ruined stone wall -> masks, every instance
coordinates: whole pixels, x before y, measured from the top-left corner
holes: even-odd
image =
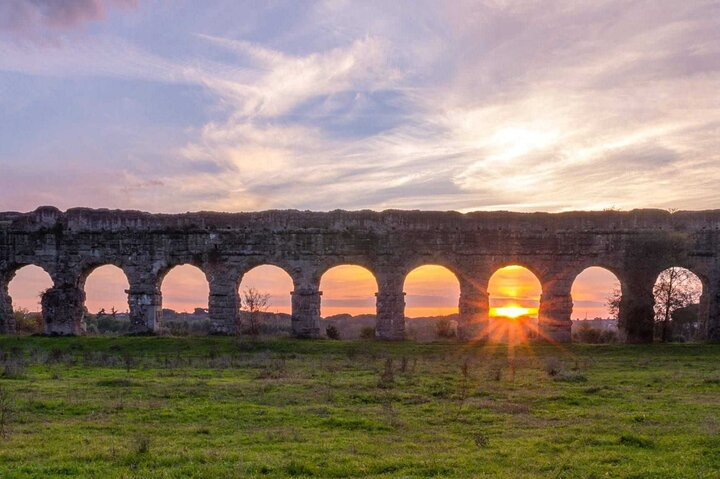
[[[454,212],[384,211],[329,212],[271,211],[252,213],[199,213],[160,215],[131,211],[72,209],[64,213],[47,206],[30,213],[0,213],[0,332],[13,333],[12,307],[6,287],[17,269],[31,263],[46,269],[55,283],[41,300],[48,334],[80,334],[84,331],[83,310],[85,278],[96,268],[109,263],[120,267],[129,278],[128,303],[136,332],[155,331],[161,326],[162,295],[159,288],[165,274],[176,265],[191,263],[204,271],[210,284],[209,311],[216,332],[233,333],[239,304],[238,287],[244,273],[257,265],[270,264],[283,268],[293,279],[292,307],[293,327],[297,337],[318,336],[321,299],[320,276],[333,265],[354,264],[368,268],[378,280],[376,335],[386,339],[401,339],[404,335],[404,279],[413,268],[426,264],[440,264],[455,272],[460,283],[460,332],[464,338],[481,338],[488,327],[488,281],[495,270],[514,263],[525,266],[538,276],[543,289],[539,314],[541,334],[551,341],[570,340],[571,286],[576,276],[589,266],[601,266],[615,273],[622,285],[621,319],[628,341],[640,342],[652,340],[652,287],[659,272],[670,266],[686,266],[704,281],[703,305],[709,337],[720,341],[720,210],[670,213],[658,210],[549,213],[476,212],[465,214]]]

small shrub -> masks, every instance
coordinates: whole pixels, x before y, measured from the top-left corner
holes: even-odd
[[[136,435],[133,440],[133,450],[136,454],[140,455],[144,455],[149,454],[150,450],[151,442],[150,438],[144,435]]]
[[[338,329],[338,328],[333,325],[331,325],[326,328],[326,334],[329,339],[338,340],[340,339],[340,333]]]
[[[489,444],[489,437],[485,434],[481,432],[477,432],[473,434],[473,439],[475,443],[478,448],[484,448],[488,446]]]
[[[453,323],[447,318],[442,318],[435,321],[435,329],[437,337],[447,339],[456,337],[456,332],[453,327]]]
[[[26,377],[26,366],[23,360],[18,358],[8,359],[4,364],[4,368],[2,376],[8,379],[20,379]]]
[[[373,327],[363,327],[360,332],[360,338],[363,339],[374,339],[375,337],[375,328]]]
[[[649,448],[653,447],[653,442],[649,439],[639,436],[631,434],[625,434],[620,436],[619,443],[623,445],[636,447],[643,448]]]
[[[31,313],[26,309],[22,308],[14,311],[14,316],[16,324],[16,330],[18,334],[25,334],[29,335],[38,334],[42,334],[44,330],[43,321],[42,317],[40,313]]]
[[[286,467],[287,474],[293,477],[300,476],[311,476],[315,475],[314,471],[306,465],[302,463],[292,460]]]
[[[545,370],[549,377],[553,377],[557,375],[563,371],[563,364],[557,357],[551,357],[546,360],[545,366]]]

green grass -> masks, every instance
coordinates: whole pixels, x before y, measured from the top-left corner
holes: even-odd
[[[0,478],[92,477],[105,478],[190,477],[328,477],[687,478],[720,478],[720,345],[568,346],[537,345],[517,347],[509,361],[506,346],[282,340],[238,341],[232,338],[15,338],[0,338],[0,387],[12,404],[8,435],[0,440]]]

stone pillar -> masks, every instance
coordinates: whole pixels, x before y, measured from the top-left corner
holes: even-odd
[[[467,341],[474,340],[482,340],[487,339],[489,320],[489,296],[487,290],[488,279],[473,280],[469,278],[460,278],[459,318],[458,323],[458,335],[459,339]]]
[[[54,286],[45,291],[41,298],[42,312],[45,325],[45,333],[49,335],[80,335],[85,333],[84,309],[85,293],[83,289],[78,287],[75,282],[71,283],[58,283],[56,282]]]
[[[321,293],[319,290],[319,282],[314,282],[301,285],[296,285],[295,290],[291,292],[292,308],[292,326],[293,336],[300,338],[316,338],[320,337],[320,319]]]
[[[574,278],[561,274],[553,274],[542,285],[542,292],[538,315],[538,339],[556,343],[566,343],[571,341],[571,317],[573,305],[571,295],[572,282]]]
[[[403,291],[404,283],[404,277],[399,275],[386,276],[381,274],[378,278],[379,290],[376,294],[376,323],[375,334],[378,339],[387,340],[401,340],[405,339],[405,294]]]
[[[211,323],[211,333],[216,334],[235,334],[239,332],[239,319],[240,299],[238,290],[239,288],[239,276],[226,270],[213,269],[209,274],[209,299],[208,303],[209,311],[209,316]]]
[[[706,326],[706,337],[709,342],[720,342],[720,274],[715,274],[707,284],[701,300],[701,319],[703,319]]]
[[[160,329],[162,317],[162,298],[160,290],[156,282],[138,283],[131,282],[129,291],[127,290],[130,315],[131,329],[131,334],[151,334],[155,333]]]
[[[653,288],[656,278],[648,274],[627,275],[622,282],[622,295],[619,310],[619,322],[618,326],[621,334],[627,343],[652,343],[654,336],[654,303]]]
[[[4,271],[0,271],[0,334],[16,334],[16,327],[15,318],[13,312],[11,296],[10,298],[8,291],[9,282],[8,276]]]

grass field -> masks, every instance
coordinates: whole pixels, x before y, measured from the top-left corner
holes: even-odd
[[[220,337],[172,338],[4,338],[0,338],[0,422],[4,436],[0,441],[0,478],[59,477],[439,477],[720,478],[720,345],[598,345],[494,347],[478,345],[276,340],[243,341]]]

